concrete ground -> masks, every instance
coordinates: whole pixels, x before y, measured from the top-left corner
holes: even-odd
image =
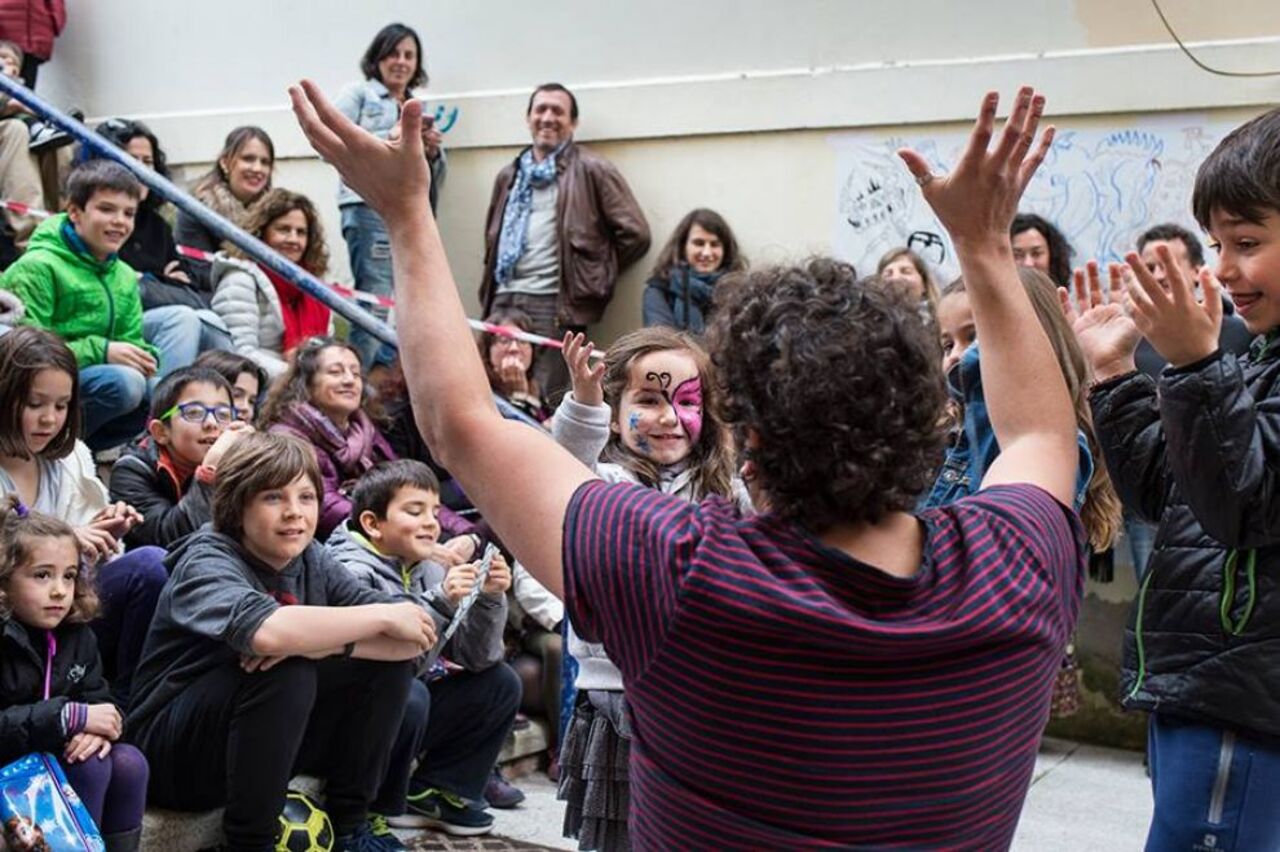
[[[1058,740],[1047,740],[1043,743],[1013,847],[1014,852],[1055,852],[1086,849],[1140,850],[1143,846],[1151,813],[1150,784],[1143,770],[1141,755]],[[559,836],[564,807],[555,800],[555,786],[540,772],[515,781],[528,797],[518,809],[495,812],[495,833],[510,840],[557,849],[573,849],[577,846]]]

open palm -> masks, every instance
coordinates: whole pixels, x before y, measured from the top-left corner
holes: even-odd
[[[1088,309],[1076,317],[1072,324],[1072,328],[1087,359],[1095,366],[1118,362],[1133,356],[1141,337],[1136,325],[1119,304],[1105,304]]]

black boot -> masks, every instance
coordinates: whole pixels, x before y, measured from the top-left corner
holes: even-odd
[[[139,852],[142,833],[141,827],[132,830],[104,835],[104,839],[106,852]]]

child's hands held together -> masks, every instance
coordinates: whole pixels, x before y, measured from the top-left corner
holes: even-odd
[[[112,558],[116,554],[118,545],[116,537],[107,529],[91,524],[74,528],[73,533],[82,556],[89,564],[94,565]]]
[[[67,743],[64,749],[64,757],[67,762],[73,764],[87,760],[91,757],[105,758],[110,752],[112,747],[111,740],[102,736],[86,732],[82,732],[73,736]]]
[[[1071,325],[1083,352],[1093,369],[1095,381],[1105,381],[1135,370],[1134,354],[1142,335],[1130,315],[1124,280],[1126,269],[1122,264],[1113,263],[1108,265],[1109,288],[1105,297],[1102,288],[1098,261],[1090,260],[1084,269],[1076,268],[1073,273],[1074,305],[1066,288],[1059,288],[1059,297],[1066,318]]]
[[[512,581],[512,573],[510,567],[502,554],[498,552],[492,560],[489,573],[482,588],[483,593],[496,596],[504,595],[511,585]]]
[[[119,710],[114,704],[107,702],[88,705],[87,721],[82,733],[92,734],[113,741],[118,739],[122,732],[122,718]]]
[[[1207,267],[1200,269],[1199,280],[1204,295],[1203,303],[1197,301],[1192,282],[1187,280],[1173,257],[1167,244],[1159,244],[1156,250],[1167,273],[1169,286],[1167,292],[1157,281],[1136,253],[1130,252],[1125,258],[1134,274],[1128,283],[1128,293],[1132,303],[1134,323],[1159,354],[1175,368],[1185,366],[1206,358],[1217,351],[1223,312],[1220,284]]]
[[[387,627],[383,634],[392,639],[416,644],[422,652],[429,650],[436,642],[436,633],[434,623],[431,618],[419,604],[409,601],[387,604]]]
[[[562,354],[568,368],[572,384],[573,399],[584,405],[597,406],[604,404],[604,396],[602,379],[605,371],[604,359],[599,359],[595,365],[590,364],[594,346],[586,340],[584,335],[567,332],[564,338]]]
[[[128,504],[122,501],[118,501],[105,507],[95,515],[88,526],[106,531],[117,539],[121,538],[144,519],[140,513]]]

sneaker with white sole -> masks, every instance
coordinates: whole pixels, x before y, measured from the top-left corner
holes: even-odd
[[[492,830],[494,819],[486,810],[450,792],[433,788],[427,788],[417,793],[411,792],[407,798],[407,809],[404,815],[386,817],[387,824],[397,828],[434,828],[455,836],[472,836],[486,834]]]

